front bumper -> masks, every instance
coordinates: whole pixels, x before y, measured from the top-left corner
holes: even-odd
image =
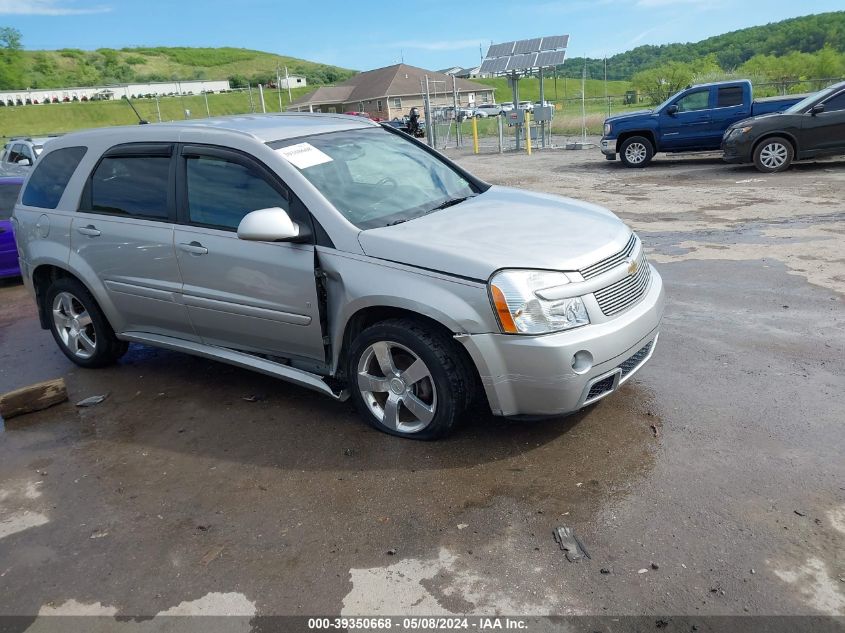
[[[752,162],[752,155],[753,144],[747,134],[742,136],[729,138],[725,136],[722,141],[721,146],[723,153],[723,161],[730,163],[748,163]]]
[[[497,334],[462,335],[457,338],[467,349],[478,369],[492,412],[501,416],[555,416],[574,412],[612,393],[646,363],[652,355],[657,339],[665,302],[662,279],[652,267],[650,286],[640,302],[614,319],[565,332],[540,336],[528,336]],[[593,365],[587,372],[578,375],[571,367],[575,353],[584,350],[593,356]]]
[[[606,156],[615,156],[617,152],[617,139],[613,138],[603,137],[600,142],[599,146],[602,153]]]

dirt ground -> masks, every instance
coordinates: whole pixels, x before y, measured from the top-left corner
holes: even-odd
[[[251,630],[254,616],[460,614],[648,616],[646,630],[707,630],[704,616],[845,615],[845,158],[802,164],[781,175],[765,176],[748,167],[725,166],[717,157],[659,157],[648,169],[628,170],[591,150],[498,156],[451,153],[467,168],[490,182],[571,196],[610,207],[638,231],[666,284],[668,305],[658,346],[650,363],[616,394],[589,410],[565,419],[516,423],[477,412],[445,442],[419,443],[381,435],[360,422],[352,407],[266,377],[198,358],[136,346],[116,367],[88,372],[71,366],[36,320],[34,306],[20,284],[0,285],[0,392],[48,378],[66,377],[71,402],[7,422],[0,434],[0,615],[9,630],[48,631],[51,615],[134,616],[132,631],[164,630],[164,616],[193,613],[239,615],[226,630]],[[551,537],[555,526],[572,526],[593,558],[569,564]],[[110,394],[100,406],[79,410],[71,403],[95,394]],[[617,621],[595,630],[632,630]],[[685,629],[672,624],[687,615]]]

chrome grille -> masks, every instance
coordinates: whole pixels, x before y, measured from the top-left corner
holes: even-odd
[[[611,256],[579,271],[582,276],[586,280],[604,273],[621,264],[629,257],[634,250],[637,242],[637,236],[633,232],[626,245],[622,250]]]
[[[647,291],[650,280],[650,268],[646,260],[644,252],[641,252],[638,262],[638,268],[636,274],[628,276],[606,287],[595,292],[594,295],[603,314],[607,316],[612,316],[624,311],[639,301]]]
[[[653,341],[651,341],[620,365],[622,378],[624,378],[639,366],[648,355],[653,345]]]

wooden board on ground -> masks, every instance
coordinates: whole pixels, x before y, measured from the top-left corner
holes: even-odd
[[[0,417],[8,420],[13,417],[45,409],[68,400],[67,388],[63,379],[58,378],[25,387],[0,395]]]

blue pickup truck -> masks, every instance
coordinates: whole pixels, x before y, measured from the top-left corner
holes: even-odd
[[[628,167],[645,167],[657,152],[719,151],[724,131],[735,122],[754,116],[782,111],[801,100],[805,95],[753,99],[751,82],[745,80],[696,85],[689,87],[672,96],[655,109],[619,115],[606,119],[600,147],[607,160],[615,160],[618,153],[623,164]]]

